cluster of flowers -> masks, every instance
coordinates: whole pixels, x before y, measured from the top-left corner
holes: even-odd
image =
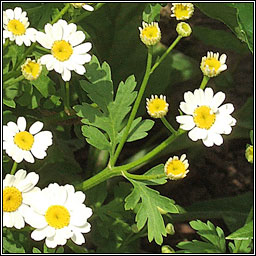
[[[33,28],[29,28],[29,23],[26,12],[19,7],[17,7],[13,10],[9,9],[3,12],[3,25],[4,29],[3,34],[3,44],[8,39],[16,42],[16,44],[20,46],[23,44],[30,47],[31,42],[36,42],[45,48],[49,50],[49,54],[44,55],[37,60],[31,60],[29,57],[21,67],[22,73],[27,80],[34,80],[38,78],[42,69],[42,64],[47,66],[46,67],[49,71],[54,70],[61,75],[64,81],[69,81],[71,78],[71,70],[81,75],[83,75],[86,71],[83,65],[91,61],[91,55],[87,52],[91,50],[92,46],[91,42],[82,43],[85,39],[85,34],[81,31],[77,31],[77,26],[72,23],[68,24],[65,20],[60,19],[56,23],[52,25],[48,23],[44,26],[45,33],[38,31]],[[81,7],[87,10],[94,11],[92,6],[80,3],[74,3],[74,8]]]
[[[39,241],[45,239],[46,245],[50,248],[54,248],[58,245],[64,245],[70,237],[76,244],[80,245],[86,241],[82,234],[90,231],[90,224],[86,221],[92,214],[92,210],[84,205],[85,195],[80,191],[76,192],[72,185],[59,186],[58,184],[54,183],[41,190],[39,187],[35,187],[39,180],[39,175],[34,172],[27,173],[26,171],[21,169],[15,175],[7,174],[3,182],[3,226],[12,227],[19,229],[25,227],[25,222],[36,229],[31,234],[32,239]],[[3,128],[3,147],[8,155],[19,164],[23,160],[32,163],[36,160],[33,158],[43,159],[46,155],[46,150],[52,143],[52,133],[49,131],[41,131],[44,123],[37,121],[26,132],[26,119],[23,117],[19,117],[16,123],[9,121]]]
[[[236,125],[236,120],[230,115],[234,110],[233,104],[228,103],[221,106],[225,99],[225,95],[222,91],[215,94],[211,88],[204,89],[195,89],[194,92],[189,91],[184,93],[184,102],[180,102],[180,108],[185,114],[176,117],[176,121],[180,124],[180,129],[189,131],[188,135],[191,140],[196,141],[200,139],[202,140],[205,146],[210,147],[214,145],[220,145],[224,142],[221,134],[230,134],[232,130],[232,126]],[[217,76],[223,71],[227,69],[227,65],[225,64],[227,56],[223,54],[219,57],[219,53],[207,52],[207,55],[202,58],[200,67],[203,75],[209,78]],[[185,154],[183,154],[180,159],[176,156],[169,159],[165,165],[165,171],[170,179],[177,179],[184,178],[188,172],[188,165]],[[166,96],[160,95],[160,98],[156,95],[152,95],[150,99],[146,98],[146,106],[148,114],[154,118],[163,118],[167,114],[169,105],[166,100]],[[143,22],[141,27],[139,28],[141,41],[148,47],[157,44],[161,39],[161,32],[157,22],[154,22],[150,24]],[[194,7],[192,3],[173,3],[171,8],[172,12],[171,17],[176,17],[177,20],[187,20],[193,15]],[[190,35],[192,31],[190,25],[184,22],[180,22],[176,29],[180,37],[186,37]]]

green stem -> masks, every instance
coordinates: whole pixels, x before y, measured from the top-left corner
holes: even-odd
[[[58,14],[50,23],[50,24],[54,24],[55,23],[61,18],[62,18],[63,15],[67,12],[70,7],[70,4],[68,3],[66,4],[65,5],[65,6]]]
[[[124,176],[135,180],[147,180],[160,179],[166,177],[166,174],[162,173],[164,174],[152,175],[141,175],[131,174],[126,171],[122,172]]]
[[[207,84],[210,79],[210,77],[204,75],[204,76],[201,83],[200,88],[204,90],[204,88],[205,88]]]
[[[43,51],[47,53],[51,53],[51,50],[45,48],[38,45],[34,46],[39,50]]]
[[[70,106],[70,88],[69,83],[70,82],[66,81],[65,86],[65,98],[66,100],[64,102],[64,110],[68,116],[70,116],[72,112],[72,110]]]
[[[10,86],[23,80],[24,80],[24,76],[22,75],[20,75],[20,76],[12,80],[10,78],[8,81],[4,82],[4,89],[5,89]]]
[[[10,174],[13,175],[15,174],[18,164],[18,163],[14,161]]]
[[[166,57],[174,47],[175,47],[182,37],[182,36],[179,35],[175,40],[169,47],[167,50],[154,65],[151,70],[150,73],[151,75],[154,71],[161,63]]]
[[[111,166],[114,166],[123,147],[127,139],[130,129],[130,128],[135,117],[144,93],[148,80],[150,76],[150,72],[152,61],[152,54],[153,48],[151,47],[148,48],[148,53],[146,69],[145,73],[139,92],[135,102],[126,127],[124,133],[118,146],[115,153],[113,158],[111,159],[112,161],[110,162]]]
[[[165,117],[162,117],[161,120],[168,130],[173,134],[175,134],[177,132],[167,120]]]
[[[76,189],[84,190],[83,191],[91,188],[112,177],[121,175],[122,173],[135,167],[146,162],[154,157],[164,149],[177,138],[182,134],[186,131],[184,131],[179,129],[176,133],[177,134],[173,134],[164,141],[159,145],[143,157],[131,163],[124,165],[116,167],[111,168],[113,169],[108,168],[108,167],[103,170],[94,176],[77,185]]]

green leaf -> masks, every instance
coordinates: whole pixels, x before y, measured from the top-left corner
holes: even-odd
[[[106,150],[110,151],[111,150],[111,146],[105,135],[98,129],[95,127],[85,125],[83,126],[82,127],[82,134],[86,137],[86,141],[93,146],[101,150]]]
[[[245,240],[252,239],[253,237],[253,220],[251,220],[251,221],[247,223],[241,228],[237,230],[228,236],[227,235],[226,239],[235,240]]]
[[[132,142],[143,138],[147,136],[148,135],[147,131],[149,131],[153,126],[155,122],[152,120],[148,119],[141,121],[142,119],[143,118],[139,117],[135,119],[132,124],[130,130],[127,140],[127,142]],[[119,141],[120,141],[125,130],[125,127],[119,134],[118,142]]]
[[[254,8],[253,3],[233,3],[234,7],[237,8],[237,19],[240,29],[245,35],[245,39],[251,52],[253,53],[253,24],[254,16],[253,18],[254,11],[253,13]]]
[[[240,54],[244,54],[248,53],[248,49],[245,44],[241,44],[241,41],[232,33],[228,31],[222,30],[216,30],[208,27],[200,26],[193,26],[193,36],[201,41],[206,45],[226,50],[231,50],[236,52]]]
[[[44,65],[42,71],[40,75],[37,80],[32,80],[31,82],[42,95],[45,99],[46,98],[51,95],[54,95],[55,93],[54,82],[47,76],[48,72]]]
[[[190,224],[193,229],[197,230],[197,232],[200,236],[203,241],[204,239],[204,242],[198,241],[199,240],[194,240],[187,242],[182,242],[177,245],[178,248],[183,249],[182,251],[177,251],[177,253],[200,253],[198,252],[205,253],[225,253],[226,251],[225,239],[224,234],[222,229],[218,227],[216,229],[215,226],[209,221],[207,221],[207,224],[199,220],[195,221],[191,221]]]
[[[148,3],[145,8],[143,12],[142,18],[144,22],[150,23],[154,21],[159,21],[160,17],[160,11],[162,6],[158,3]]]
[[[7,107],[15,108],[16,106],[16,104],[14,100],[11,100],[3,98],[3,101],[4,105],[9,106]]]
[[[113,87],[110,68],[108,64],[104,62],[101,66],[95,56],[93,56],[92,61],[87,66],[86,76],[90,82],[84,81],[80,82],[82,89],[86,91],[89,97],[93,102],[95,104],[90,105],[86,103],[74,107],[75,110],[78,116],[82,117],[82,121],[84,124],[96,127],[106,132],[109,140],[108,144],[112,147],[107,146],[107,142],[104,138],[101,145],[99,140],[95,141],[98,134],[102,139],[104,135],[99,130],[91,129],[89,135],[90,139],[87,140],[91,145],[106,149],[107,148],[111,155],[118,142],[119,133],[123,127],[122,123],[131,108],[131,105],[135,99],[137,94],[134,90],[136,85],[135,78],[133,75],[127,78],[125,82],[120,82],[115,98],[114,97]],[[97,107],[93,107],[96,103]],[[95,131],[95,135],[91,134]],[[88,136],[85,132],[84,136]]]
[[[252,239],[247,239],[249,240],[234,240],[234,244],[233,242],[229,242],[228,244],[230,252],[233,253],[247,253],[245,254],[252,253],[253,251],[253,244]]]
[[[33,248],[32,250],[33,254],[39,253],[42,253],[38,248],[34,247]]]
[[[148,239],[150,243],[154,239],[157,244],[161,245],[163,241],[163,237],[161,236],[166,236],[166,232],[164,222],[160,210],[161,210],[167,213],[178,213],[178,210],[176,206],[174,201],[166,197],[160,195],[158,191],[152,189],[147,187],[144,182],[137,181],[130,179],[128,179],[134,187],[132,193],[125,198],[125,210],[135,209],[135,208],[141,199],[141,203],[139,205],[135,220],[136,220],[137,224],[138,230],[141,230],[147,222],[148,232]]]
[[[254,140],[253,137],[253,130],[250,131],[250,136],[251,144],[253,145]]]
[[[3,249],[10,253],[24,253],[26,252],[25,248],[28,249],[24,245],[28,240],[27,235],[28,237],[28,233],[24,231],[25,232],[20,232],[20,230],[11,229],[7,228],[4,228],[3,231]]]
[[[252,51],[252,27],[253,17],[252,19],[253,12],[252,3],[248,5],[247,3],[243,4],[239,6],[241,4],[227,3],[196,3],[195,5],[204,13],[208,16],[212,18],[216,19],[222,22],[228,26],[236,35],[240,40],[247,43],[250,50]],[[244,24],[248,21],[248,26]]]
[[[164,164],[160,164],[152,168],[148,171],[143,175],[160,175],[164,173]],[[166,175],[165,177],[158,179],[153,179],[149,181],[145,181],[143,182],[147,185],[161,185],[166,183],[168,178],[167,177]]]

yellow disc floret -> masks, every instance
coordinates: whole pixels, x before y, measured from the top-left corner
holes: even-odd
[[[30,133],[26,131],[24,131],[17,133],[14,137],[14,142],[20,149],[25,150],[30,150],[32,148],[34,141],[34,136]]]
[[[45,218],[48,224],[52,227],[57,228],[55,229],[60,229],[64,227],[69,225],[70,221],[70,214],[66,207],[59,205],[51,205],[47,210],[45,216]]]
[[[171,4],[173,5],[171,9],[173,13],[172,12],[171,17],[176,17],[177,20],[186,20],[190,18],[193,14],[194,10],[194,5],[191,3],[175,3]]]
[[[11,19],[7,25],[7,29],[11,32],[16,36],[20,36],[25,34],[26,30],[25,25],[24,27],[24,23],[23,25],[19,20],[13,19],[12,21]]]
[[[197,126],[198,127],[204,129],[210,129],[210,127],[214,124],[216,117],[214,113],[213,112],[210,107],[206,106],[201,106],[197,108],[196,108],[194,112],[193,118],[195,123]]]
[[[25,63],[21,66],[21,70],[24,77],[28,80],[36,80],[39,76],[40,75],[42,70],[42,66],[41,66],[40,62],[36,62],[35,60],[30,60],[32,59],[28,58]]]
[[[176,156],[169,158],[164,167],[165,173],[168,177],[169,178],[173,180],[177,180],[185,177],[188,172],[189,172],[188,167],[189,165],[187,160],[184,159],[186,159],[186,155],[184,153],[180,158],[180,159]]]
[[[144,44],[148,46],[157,44],[161,39],[161,32],[157,22],[153,22],[150,24],[148,24],[144,22],[142,22],[142,27],[143,28],[139,27],[140,32],[140,36],[141,40]]]
[[[72,54],[73,53],[73,49],[70,43],[64,40],[58,40],[54,42],[51,51],[52,55],[58,60],[63,62],[64,61],[68,60]]]
[[[151,99],[146,99],[147,101],[147,106],[146,104],[147,111],[150,116],[154,118],[161,118],[166,115],[167,111],[168,113],[168,108],[169,104],[166,101],[166,96],[160,95],[160,97],[159,99],[157,95],[153,96],[152,94]]]
[[[22,197],[22,193],[15,187],[5,187],[3,191],[3,211],[6,212],[13,212],[17,210],[20,206],[22,203],[23,198]]]

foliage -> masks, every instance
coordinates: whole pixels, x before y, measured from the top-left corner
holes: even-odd
[[[35,241],[30,237],[33,228],[28,225],[21,229],[3,227],[3,253],[60,253],[149,253],[148,242],[159,249],[167,235],[165,224],[190,221],[191,228],[195,229],[202,240],[183,241],[176,245],[179,253],[228,253],[248,253],[252,252],[253,230],[253,216],[252,207],[253,197],[250,192],[231,197],[200,201],[182,208],[164,189],[168,186],[178,187],[182,181],[170,181],[165,173],[164,163],[171,156],[186,152],[188,159],[194,160],[202,157],[205,150],[201,144],[190,140],[185,132],[177,127],[176,116],[181,113],[179,106],[185,90],[191,91],[202,86],[202,74],[200,69],[201,51],[196,44],[205,49],[227,52],[228,59],[236,59],[236,63],[227,62],[229,69],[219,76],[211,79],[207,85],[214,88],[216,92],[220,89],[228,95],[233,90],[240,68],[253,52],[253,3],[195,3],[195,13],[200,12],[224,24],[217,29],[206,24],[191,25],[193,31],[190,38],[177,38],[175,27],[178,22],[169,16],[166,24],[161,13],[166,3],[91,3],[95,10],[90,12],[80,8],[75,8],[69,3],[54,2],[50,3],[14,2],[4,2],[3,10],[13,9],[18,6],[28,14],[29,26],[43,32],[47,23],[53,24],[60,19],[76,25],[78,31],[85,34],[86,38],[84,42],[92,42],[91,60],[84,65],[86,72],[82,75],[73,68],[70,81],[66,82],[57,71],[60,67],[49,70],[43,64],[41,75],[35,80],[26,80],[21,71],[21,66],[28,58],[39,60],[44,54],[51,54],[51,50],[42,48],[37,41],[28,47],[23,44],[19,46],[13,41],[7,39],[3,46],[2,90],[3,94],[3,126],[11,121],[16,123],[19,116],[26,117],[28,127],[36,121],[44,122],[43,130],[52,131],[53,143],[47,150],[47,156],[32,163],[24,161],[18,164],[18,168],[37,173],[41,176],[37,185],[42,189],[50,183],[71,184],[78,190],[82,190],[86,196],[85,204],[92,209],[93,215],[88,220],[91,226],[91,232],[84,235],[86,243],[80,246],[70,240],[64,245],[49,249],[43,241]],[[250,139],[253,145],[253,96],[248,95],[240,108],[235,108],[234,117],[238,122],[230,136],[225,136],[224,140]],[[172,27],[170,43],[166,32],[162,33],[162,43],[147,48],[140,40],[139,29],[143,21],[147,23],[158,22],[162,31],[167,24]],[[150,119],[146,109],[146,98],[160,94],[165,95],[169,104],[169,111],[163,126],[160,119]],[[4,153],[2,162],[3,176],[15,172],[15,164],[12,158]],[[230,232],[226,237],[222,228],[216,227],[209,219],[221,218]],[[172,128],[172,132],[165,127],[167,121]],[[193,168],[193,160],[189,167],[192,174]],[[208,220],[203,223],[199,218]]]

